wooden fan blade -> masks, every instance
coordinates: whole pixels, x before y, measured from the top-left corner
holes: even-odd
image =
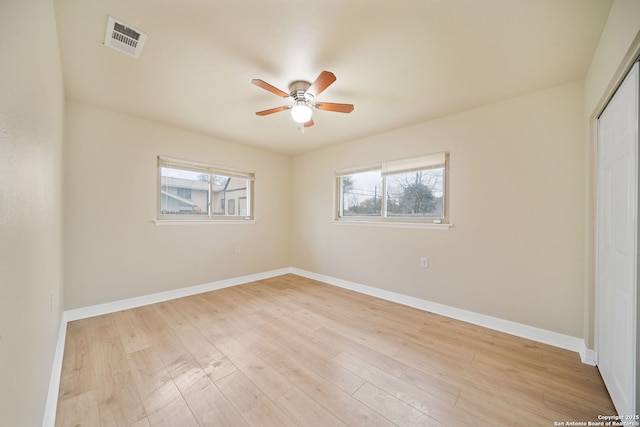
[[[262,88],[276,95],[281,97],[286,98],[290,96],[291,95],[259,79],[252,79],[252,83],[257,86]]]
[[[314,125],[314,123],[313,119],[310,119],[310,120],[304,123],[304,127],[309,127]]]
[[[321,103],[317,103],[313,106],[318,109],[328,111],[338,112],[345,113],[351,113],[354,109],[354,104],[349,104],[331,103],[323,102]]]
[[[275,113],[289,109],[291,107],[284,106],[280,106],[282,107],[278,107],[270,109],[257,112],[256,111],[256,115],[261,116],[263,116]]]
[[[322,71],[306,92],[316,97],[321,93],[334,82],[336,81],[336,77],[333,73],[326,71]]]

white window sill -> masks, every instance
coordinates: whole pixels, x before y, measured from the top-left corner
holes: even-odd
[[[158,226],[175,225],[209,225],[214,224],[218,225],[227,224],[231,224],[235,225],[242,224],[255,224],[257,220],[156,220],[158,219],[152,221]]]
[[[345,226],[359,226],[376,227],[399,228],[415,228],[424,229],[447,230],[454,226],[450,224],[423,223],[403,222],[379,221],[342,220],[334,220],[331,224]]]

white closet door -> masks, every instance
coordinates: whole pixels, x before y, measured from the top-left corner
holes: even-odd
[[[638,166],[638,104],[639,100],[638,67],[637,62],[633,67],[599,119],[598,135],[597,284],[597,340],[598,366],[619,415],[636,415],[636,339],[637,248]]]

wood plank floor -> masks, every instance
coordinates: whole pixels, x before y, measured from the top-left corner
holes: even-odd
[[[614,415],[615,411],[597,369],[580,363],[578,354],[349,291],[291,274],[248,284],[68,323],[56,421],[57,426],[498,426],[554,426],[554,422],[597,421],[599,415]]]

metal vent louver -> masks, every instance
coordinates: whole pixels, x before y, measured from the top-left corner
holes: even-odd
[[[110,16],[109,15],[105,37],[105,45],[129,55],[138,58],[147,36],[146,34]]]

